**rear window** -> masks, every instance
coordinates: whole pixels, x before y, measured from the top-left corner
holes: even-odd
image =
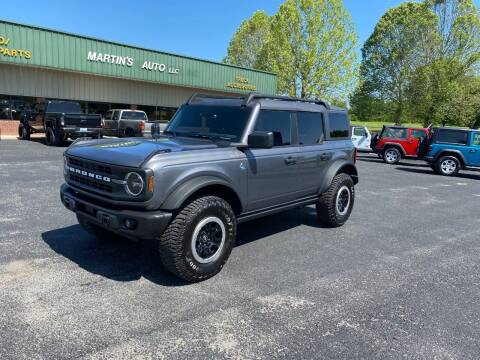
[[[389,138],[401,139],[405,139],[408,137],[408,133],[406,128],[394,128],[386,127],[382,133],[382,137]]]
[[[58,113],[82,113],[81,108],[79,103],[73,102],[49,102],[48,105],[47,112]]]
[[[122,116],[121,118],[125,120],[146,120],[146,115],[144,112],[134,111],[124,111],[122,112]]]
[[[473,136],[473,145],[478,146],[480,145],[480,133],[474,133]]]
[[[324,134],[322,117],[322,113],[306,112],[297,112],[298,134],[298,140],[300,145],[314,145],[322,143],[324,139]]]
[[[329,113],[328,117],[329,129],[329,134],[330,138],[349,138],[349,127],[350,127],[347,115],[346,113],[336,113],[332,112],[334,113]]]
[[[469,132],[460,130],[439,129],[437,132],[436,141],[439,143],[456,144],[463,145],[467,145],[468,143],[468,133]]]
[[[366,132],[364,128],[359,127],[355,127],[354,129],[353,127],[353,132],[354,136],[366,136]]]

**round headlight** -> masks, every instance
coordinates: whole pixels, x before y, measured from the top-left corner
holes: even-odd
[[[133,196],[137,196],[141,194],[144,188],[144,182],[142,178],[138,173],[134,172],[131,172],[126,175],[125,180],[125,189],[127,193]]]

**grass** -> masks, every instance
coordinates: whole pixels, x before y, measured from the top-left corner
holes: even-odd
[[[352,121],[351,124],[354,125],[361,125],[366,126],[369,130],[371,132],[378,132],[382,129],[383,125],[396,125],[392,122],[371,121],[367,122],[357,121]],[[421,123],[403,123],[402,126],[411,127],[416,127],[421,128],[423,127]]]

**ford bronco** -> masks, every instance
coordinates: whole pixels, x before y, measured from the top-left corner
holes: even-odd
[[[315,204],[319,222],[325,226],[335,227],[343,225],[350,216],[355,198],[354,186],[359,181],[347,112],[322,101],[251,94],[244,97],[222,97],[207,95],[193,95],[188,102],[180,107],[161,136],[155,131],[152,138],[111,139],[80,141],[69,147],[64,154],[64,171],[65,183],[61,188],[61,200],[66,208],[75,212],[81,226],[88,232],[100,237],[112,232],[134,239],[152,239],[158,242],[159,255],[165,268],[182,279],[193,282],[209,278],[221,270],[230,254],[235,241],[237,224],[288,209]]]

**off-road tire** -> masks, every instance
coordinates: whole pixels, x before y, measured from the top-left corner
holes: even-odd
[[[236,220],[235,215],[230,205],[224,200],[218,197],[212,196],[205,196],[192,201],[180,210],[159,239],[159,250],[160,258],[165,268],[170,272],[180,278],[189,282],[198,282],[209,278],[220,272],[227,260],[230,254],[234,244],[236,235]],[[210,217],[215,217],[221,220],[225,229],[225,240],[221,248],[217,259],[209,263],[201,263],[196,260],[193,254],[192,247],[194,231],[201,222]]]
[[[18,131],[19,139],[24,140],[30,140],[30,132],[28,128],[22,123],[20,123],[19,126]]]
[[[99,240],[108,240],[117,235],[98,226],[93,224],[80,215],[77,214],[77,219],[79,224],[82,228],[84,230],[88,233],[94,236]]]
[[[436,173],[437,173],[444,176],[452,176],[456,175],[459,171],[461,167],[461,163],[459,159],[457,157],[450,155],[446,155],[448,156],[441,156],[435,163],[435,169]],[[454,167],[453,171],[447,171],[446,163],[447,164],[452,164]]]
[[[399,149],[395,147],[387,147],[383,152],[383,159],[385,163],[392,165],[396,164],[401,160],[402,156],[402,155]],[[391,156],[392,153],[397,155],[394,157]]]
[[[354,187],[354,183],[352,179],[348,174],[342,173],[336,175],[327,191],[321,194],[316,204],[317,218],[320,224],[329,227],[338,227],[343,225],[349,218],[353,207],[355,195]],[[350,195],[348,207],[345,213],[341,214],[337,208],[337,200],[340,190],[344,191],[345,187],[349,189]]]
[[[60,135],[56,134],[53,128],[52,127],[48,127],[46,130],[45,137],[45,141],[46,145],[51,146],[59,146],[62,140]]]

